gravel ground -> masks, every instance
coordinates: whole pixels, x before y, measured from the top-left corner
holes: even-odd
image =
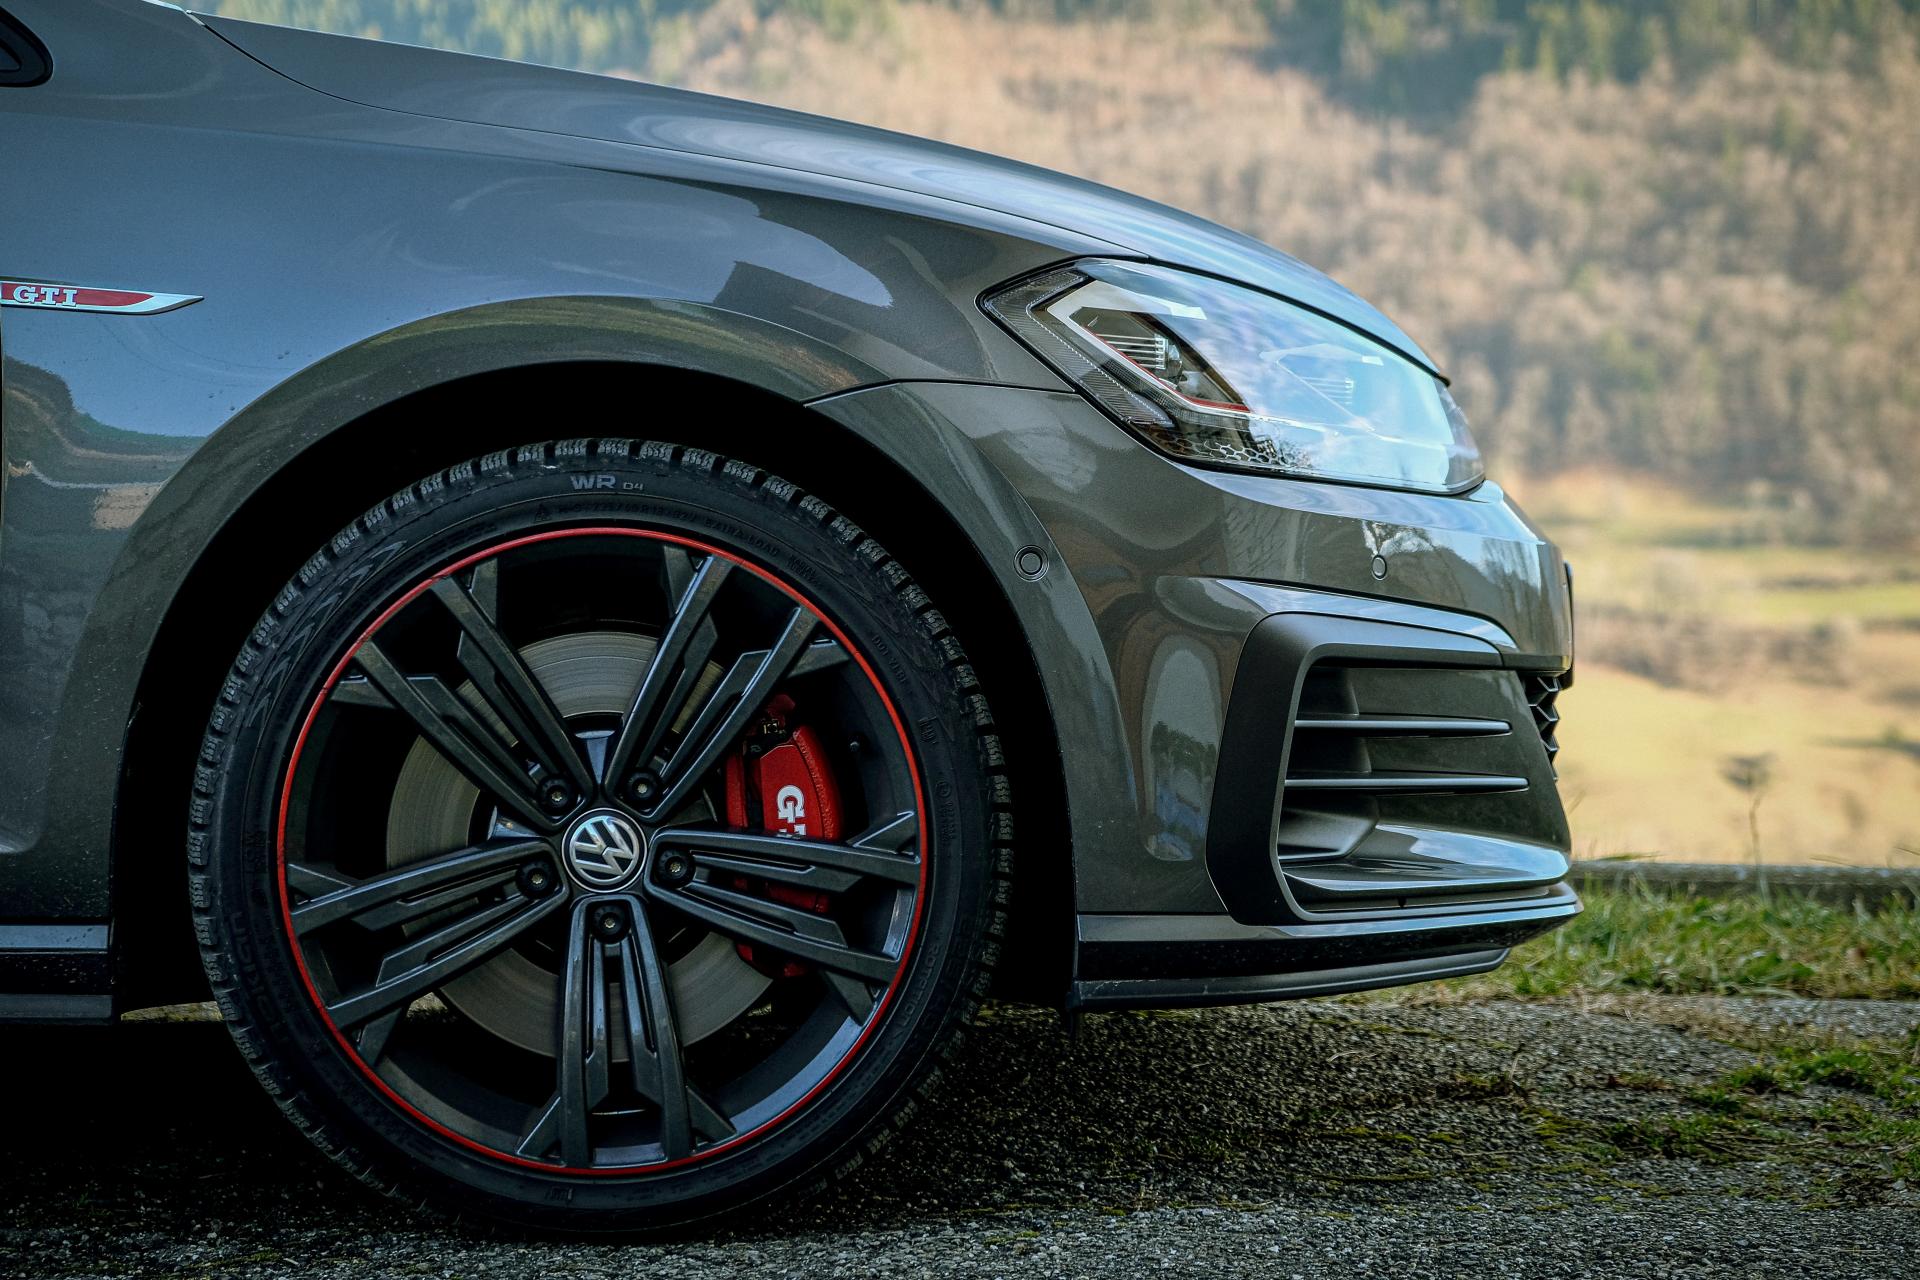
[[[1751,1061],[1769,1039],[1902,1036],[1920,1022],[1920,1004],[1651,998],[1446,1005],[1411,997],[1088,1019],[1074,1042],[1049,1013],[994,1008],[943,1103],[829,1200],[665,1244],[570,1244],[494,1238],[414,1219],[335,1172],[276,1115],[214,1022],[140,1021],[103,1031],[7,1031],[9,1117],[0,1147],[0,1276],[1134,1276],[1159,1272],[1228,1276],[1920,1276],[1920,1188],[1861,1171],[1858,1151],[1839,1162],[1813,1115],[1827,1088],[1767,1101],[1765,1139],[1664,1151],[1620,1136],[1701,1113],[1690,1092]]]

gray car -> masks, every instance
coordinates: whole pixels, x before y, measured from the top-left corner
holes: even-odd
[[[1193,217],[1078,180],[934,143],[650,85],[193,15],[149,0],[7,0],[0,16],[0,341],[5,347],[0,550],[0,1018],[102,1022],[139,1007],[211,998],[281,1109],[333,1158],[373,1185],[465,1214],[572,1231],[675,1225],[841,1175],[921,1106],[989,993],[1081,1012],[1287,999],[1479,972],[1577,911],[1553,766],[1556,695],[1572,673],[1571,581],[1558,553],[1490,480],[1435,361],[1370,305],[1288,256]]]

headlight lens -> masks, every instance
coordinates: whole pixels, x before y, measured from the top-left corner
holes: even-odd
[[[1445,493],[1462,491],[1481,479],[1481,460],[1464,418],[1442,382],[1404,357],[1341,324],[1259,292],[1207,277],[1145,264],[1092,259],[1017,283],[985,299],[987,311],[1145,442],[1173,456],[1202,464]]]

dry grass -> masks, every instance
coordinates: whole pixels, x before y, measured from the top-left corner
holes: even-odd
[[[1758,810],[1761,858],[1770,862],[1920,867],[1920,626],[1920,579],[1906,554],[1784,544],[1752,510],[1707,503],[1648,477],[1588,470],[1516,485],[1532,514],[1559,540],[1577,569],[1581,660],[1580,680],[1564,699],[1562,781],[1581,855],[1640,853],[1691,860],[1747,860],[1755,854],[1747,824],[1751,795],[1726,781],[1732,758],[1767,758],[1769,779]]]
[[[1759,808],[1762,858],[1768,862],[1920,867],[1920,803],[1920,742],[1911,717],[1858,691],[1773,679],[1711,693],[1670,687],[1587,660],[1574,690],[1563,696],[1561,784],[1581,857],[1635,853],[1695,861],[1749,861],[1748,797],[1722,777],[1730,756],[1772,756],[1772,778]],[[1908,637],[1906,662],[1920,655],[1920,637]]]

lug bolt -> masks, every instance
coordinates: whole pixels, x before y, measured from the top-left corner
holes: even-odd
[[[541,802],[544,808],[555,813],[564,812],[571,807],[574,801],[573,789],[563,780],[553,779],[544,784],[541,791]]]
[[[643,802],[651,800],[655,794],[658,784],[656,779],[650,774],[642,772],[634,775],[629,782],[629,791],[635,800]]]
[[[517,878],[520,888],[530,897],[539,898],[547,896],[556,888],[558,882],[556,874],[551,867],[542,862],[532,862],[520,868]]]
[[[692,878],[693,870],[692,860],[685,854],[674,852],[662,856],[659,865],[659,877],[662,882],[671,885],[683,884]]]
[[[612,941],[621,938],[627,930],[628,922],[625,912],[614,906],[604,906],[596,909],[589,922],[591,931],[596,936],[604,941]]]

